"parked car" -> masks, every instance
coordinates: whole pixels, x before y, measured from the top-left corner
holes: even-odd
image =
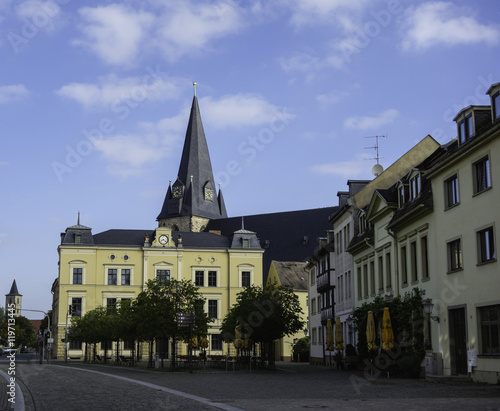
[[[3,354],[8,355],[9,355],[16,352],[16,348],[5,347],[3,350]]]

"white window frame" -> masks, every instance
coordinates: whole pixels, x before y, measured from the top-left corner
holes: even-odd
[[[76,285],[82,285],[86,284],[85,279],[86,281],[86,264],[88,263],[82,260],[74,260],[69,262],[70,270],[70,275],[69,284]],[[75,268],[81,268],[82,270],[82,282],[81,284],[77,284],[73,283],[73,269]]]
[[[243,288],[242,281],[242,275],[244,271],[249,271],[250,273],[250,286],[254,284],[254,270],[255,266],[248,264],[242,264],[238,266],[238,286],[239,288]]]

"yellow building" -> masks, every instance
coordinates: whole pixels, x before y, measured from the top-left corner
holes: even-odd
[[[267,279],[267,284],[274,284],[292,287],[299,300],[303,313],[302,320],[307,321],[309,311],[308,308],[308,286],[307,288],[308,274],[305,262],[290,262],[272,261],[270,267]],[[308,330],[306,325],[303,330],[291,336],[286,336],[275,343],[275,360],[290,361],[293,359],[293,347],[296,341],[307,335]]]
[[[133,230],[113,229],[96,234],[78,221],[76,225],[67,228],[61,235],[61,242],[58,248],[59,258],[59,274],[52,287],[53,297],[53,335],[54,339],[53,356],[64,359],[66,347],[63,341],[70,318],[69,306],[73,306],[73,316],[80,316],[99,306],[110,306],[123,299],[133,299],[143,290],[147,281],[159,277],[192,280],[206,299],[205,309],[212,319],[209,330],[209,353],[220,354],[226,351],[219,333],[221,321],[236,300],[236,296],[243,288],[252,284],[262,286],[263,277],[262,266],[263,250],[254,232],[242,228],[223,236],[219,230],[205,231],[209,220],[227,218],[221,191],[216,193],[211,164],[196,95],[193,100],[178,176],[173,185],[169,184],[163,206],[157,218],[158,225],[157,229]],[[69,358],[83,358],[84,346],[72,341],[67,347]]]

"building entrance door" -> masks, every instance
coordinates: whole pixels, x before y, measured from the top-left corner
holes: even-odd
[[[461,308],[458,308],[449,310],[450,328],[450,358],[451,374],[455,375],[460,374],[467,374],[467,345],[466,322],[465,306]]]

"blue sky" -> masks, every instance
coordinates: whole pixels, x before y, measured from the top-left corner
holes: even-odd
[[[154,229],[169,181],[176,178],[193,90],[194,80],[216,180],[221,185],[230,216],[324,207],[337,204],[336,191],[345,190],[347,179],[370,179],[375,155],[373,135],[385,135],[379,141],[381,164],[387,167],[429,133],[442,144],[457,136],[452,117],[464,106],[490,103],[485,93],[491,83],[500,82],[500,4],[494,0],[415,1],[357,0],[284,0],[142,1],[0,0],[0,185],[0,272],[2,294],[8,293],[14,276],[23,297],[23,308],[46,310],[51,309],[51,284],[58,275],[57,252],[61,232],[76,222],[79,211],[82,224],[92,227],[93,234],[112,228]],[[31,319],[39,315],[24,313]]]

